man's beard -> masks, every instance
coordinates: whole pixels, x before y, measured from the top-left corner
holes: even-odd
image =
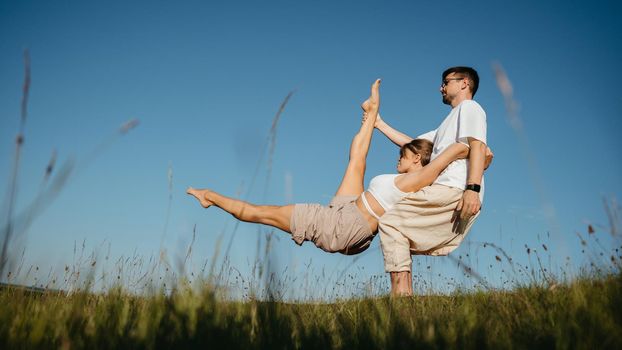
[[[451,103],[449,99],[448,95],[442,95],[442,102],[447,105],[451,105]]]

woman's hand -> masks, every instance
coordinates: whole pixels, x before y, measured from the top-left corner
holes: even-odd
[[[470,148],[464,144],[460,143],[456,143],[452,145],[451,144],[450,148],[454,148],[458,153],[456,153],[456,159],[463,159],[468,158],[470,152]]]
[[[383,122],[383,121],[380,114],[378,113],[374,126],[374,128],[379,129],[380,127]]]
[[[487,169],[490,165],[494,157],[494,154],[488,146],[485,153],[485,158],[484,169]],[[457,159],[463,159],[468,158],[469,154],[470,148],[466,147],[460,151],[461,152],[457,154]]]
[[[374,128],[379,129],[384,121],[382,119],[380,115],[381,114],[378,114],[375,121]],[[362,123],[363,123],[367,120],[368,116],[368,114],[364,112],[362,116]]]
[[[487,147],[485,155],[485,160],[484,167],[485,171],[490,165],[494,157],[494,154],[489,147]]]

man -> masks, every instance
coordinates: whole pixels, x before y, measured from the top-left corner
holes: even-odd
[[[385,269],[391,276],[392,295],[412,295],[412,261],[411,254],[438,255],[446,255],[458,247],[479,213],[484,190],[483,175],[487,155],[491,160],[492,154],[486,146],[486,114],[479,104],[472,100],[479,86],[479,74],[471,67],[452,67],[443,72],[440,90],[443,103],[452,106],[451,111],[438,128],[418,137],[434,141],[433,159],[454,142],[459,142],[468,145],[470,150],[468,159],[459,159],[450,164],[439,176],[433,184],[407,196],[381,217],[379,224],[381,243],[385,264]],[[393,142],[399,146],[410,142],[412,138],[392,128],[378,116],[375,126]]]

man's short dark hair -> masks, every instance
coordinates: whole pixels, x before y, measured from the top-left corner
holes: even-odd
[[[442,79],[444,80],[449,74],[453,73],[460,74],[468,78],[470,82],[469,86],[470,86],[471,91],[473,98],[477,91],[479,84],[479,78],[478,74],[475,69],[469,67],[459,66],[449,68],[443,72]]]

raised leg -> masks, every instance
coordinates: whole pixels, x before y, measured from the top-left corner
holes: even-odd
[[[277,206],[257,205],[224,196],[212,191],[205,189],[200,189],[188,188],[187,193],[197,198],[203,207],[207,208],[214,205],[231,214],[239,220],[247,222],[258,223],[275,227],[291,234],[290,223],[290,219],[295,205]]]
[[[370,97],[361,106],[364,112],[362,124],[360,130],[353,138],[350,149],[350,156],[348,165],[341,183],[335,195],[359,195],[364,192],[364,177],[366,165],[366,159],[370,145],[374,129],[374,125],[377,117],[380,103],[379,90],[380,78],[372,84]]]

